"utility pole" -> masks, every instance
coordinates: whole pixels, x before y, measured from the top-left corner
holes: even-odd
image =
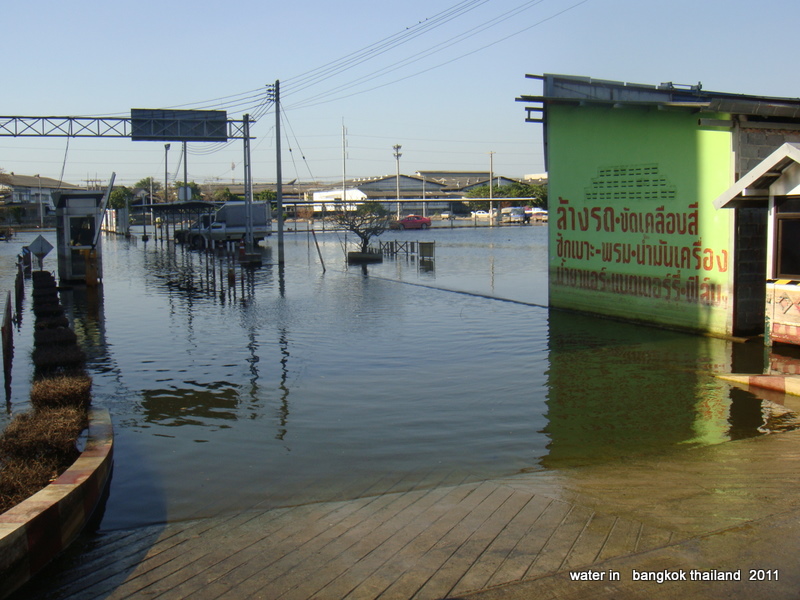
[[[244,136],[244,182],[246,223],[245,236],[245,242],[246,252],[249,254],[253,252],[254,244],[252,210],[253,193],[250,146],[250,141],[249,114],[245,114],[243,118]]]
[[[490,217],[489,217],[491,225],[499,224],[499,217],[500,211],[498,206],[497,216],[496,217],[493,211],[494,207],[493,198],[493,156],[495,152],[491,151],[489,152],[490,160],[489,185]],[[497,222],[496,224],[495,219]]]
[[[346,210],[346,129],[343,120],[342,125],[342,202],[343,210],[347,211]]]
[[[277,180],[276,193],[277,198],[276,201],[278,217],[278,263],[281,268],[285,264],[284,253],[283,226],[284,228],[283,213],[282,183],[281,148],[280,115],[280,82],[276,79],[273,90],[274,92],[275,114],[276,146],[276,176]]]
[[[187,142],[183,140],[183,155],[184,177],[184,200],[187,201],[191,200],[191,195],[189,191],[188,172]]]
[[[398,144],[393,146],[394,154],[396,161],[396,179],[397,215],[398,221],[401,217],[400,202],[400,164],[399,160],[402,155],[399,151],[402,146]]]
[[[168,201],[168,152],[170,149],[170,145],[168,142],[165,146],[165,172],[164,195],[164,202],[167,203]],[[152,202],[152,188],[151,190],[151,204]]]

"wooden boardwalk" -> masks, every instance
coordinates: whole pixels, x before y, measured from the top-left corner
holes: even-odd
[[[653,457],[550,473],[531,473],[506,479],[406,491],[339,501],[240,513],[95,536],[81,552],[63,560],[13,600],[119,599],[246,599],[284,600],[436,599],[465,597],[518,598],[513,589],[542,585],[547,598],[573,598],[580,585],[563,579],[566,572],[595,566],[600,571],[612,563],[659,565],[661,555],[680,565],[705,564],[714,569],[726,555],[717,547],[706,557],[695,554],[710,540],[734,535],[746,548],[748,531],[780,514],[787,524],[789,511],[800,508],[800,431]],[[768,555],[759,557],[769,569],[769,548],[779,551],[780,545],[763,543]],[[629,581],[630,596],[608,594],[608,598],[639,597]],[[738,549],[731,547],[725,560],[736,561]],[[558,579],[560,588],[546,586]],[[780,540],[781,530],[771,532]]]
[[[485,482],[256,512],[104,535],[80,556],[79,563],[58,577],[58,582],[39,598],[150,598],[169,599],[262,598],[271,600],[344,599],[434,599],[458,596],[466,592],[574,568],[585,567],[602,560],[664,546],[677,540],[676,534],[627,519],[601,514],[581,506],[495,482]]]

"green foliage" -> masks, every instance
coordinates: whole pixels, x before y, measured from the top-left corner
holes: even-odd
[[[188,185],[191,191],[191,198],[188,200],[198,200],[202,198],[202,193],[200,185],[193,181],[192,181],[187,184],[181,181],[175,181],[175,189],[176,191],[185,186]]]
[[[254,199],[258,201],[267,202],[273,202],[277,200],[277,195],[276,191],[270,189],[266,189],[254,194]]]
[[[532,201],[529,200],[524,203],[536,207],[547,208],[547,185],[529,184],[521,182],[515,182],[508,185],[495,187],[492,191],[492,195],[494,199],[499,200],[518,198],[536,198]],[[470,190],[467,194],[467,198],[488,198],[490,194],[489,186],[485,185]],[[469,203],[471,210],[488,210],[488,201],[473,201]]]
[[[212,195],[211,199],[215,202],[223,202],[240,201],[245,199],[241,197],[232,193],[228,187],[227,187],[223,189],[217,189]]]
[[[133,189],[143,189],[149,192],[152,184],[152,190],[153,194],[158,193],[162,188],[162,184],[153,178],[151,177],[147,177],[140,180],[135,184],[134,183]]]
[[[124,186],[120,186],[113,189],[109,197],[108,207],[112,209],[117,209],[126,207],[127,203],[133,200],[133,191],[129,188]]]

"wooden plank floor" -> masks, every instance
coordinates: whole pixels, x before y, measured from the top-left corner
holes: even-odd
[[[674,533],[649,528],[635,521],[599,514],[590,509],[497,482],[483,482],[263,511],[257,511],[102,536],[81,554],[77,563],[50,582],[49,589],[34,592],[34,598],[176,599],[261,598],[272,600],[343,599],[438,599],[570,568],[586,567],[611,555],[620,556],[678,539]]]
[[[467,483],[284,508],[256,510],[141,529],[96,535],[81,551],[66,557],[12,600],[224,599],[306,600],[439,599],[472,595],[500,597],[537,585],[553,598],[572,598],[578,587],[548,588],[549,582],[563,580],[563,573],[605,563],[638,560],[655,565],[657,555],[687,566],[695,563],[675,561],[694,548],[738,536],[746,550],[748,533],[786,512],[800,509],[800,430],[777,435],[662,455],[553,472],[539,472],[490,481]],[[714,546],[714,553],[705,559],[708,568],[717,568],[724,554]],[[762,547],[780,552],[780,543]],[[769,555],[758,557],[769,566]],[[770,534],[780,540],[780,529]]]

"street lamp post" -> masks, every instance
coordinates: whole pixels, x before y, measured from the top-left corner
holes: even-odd
[[[393,146],[394,154],[396,161],[396,184],[397,214],[397,219],[399,220],[401,216],[400,207],[400,164],[399,159],[403,155],[399,152],[402,146],[398,144]]]

